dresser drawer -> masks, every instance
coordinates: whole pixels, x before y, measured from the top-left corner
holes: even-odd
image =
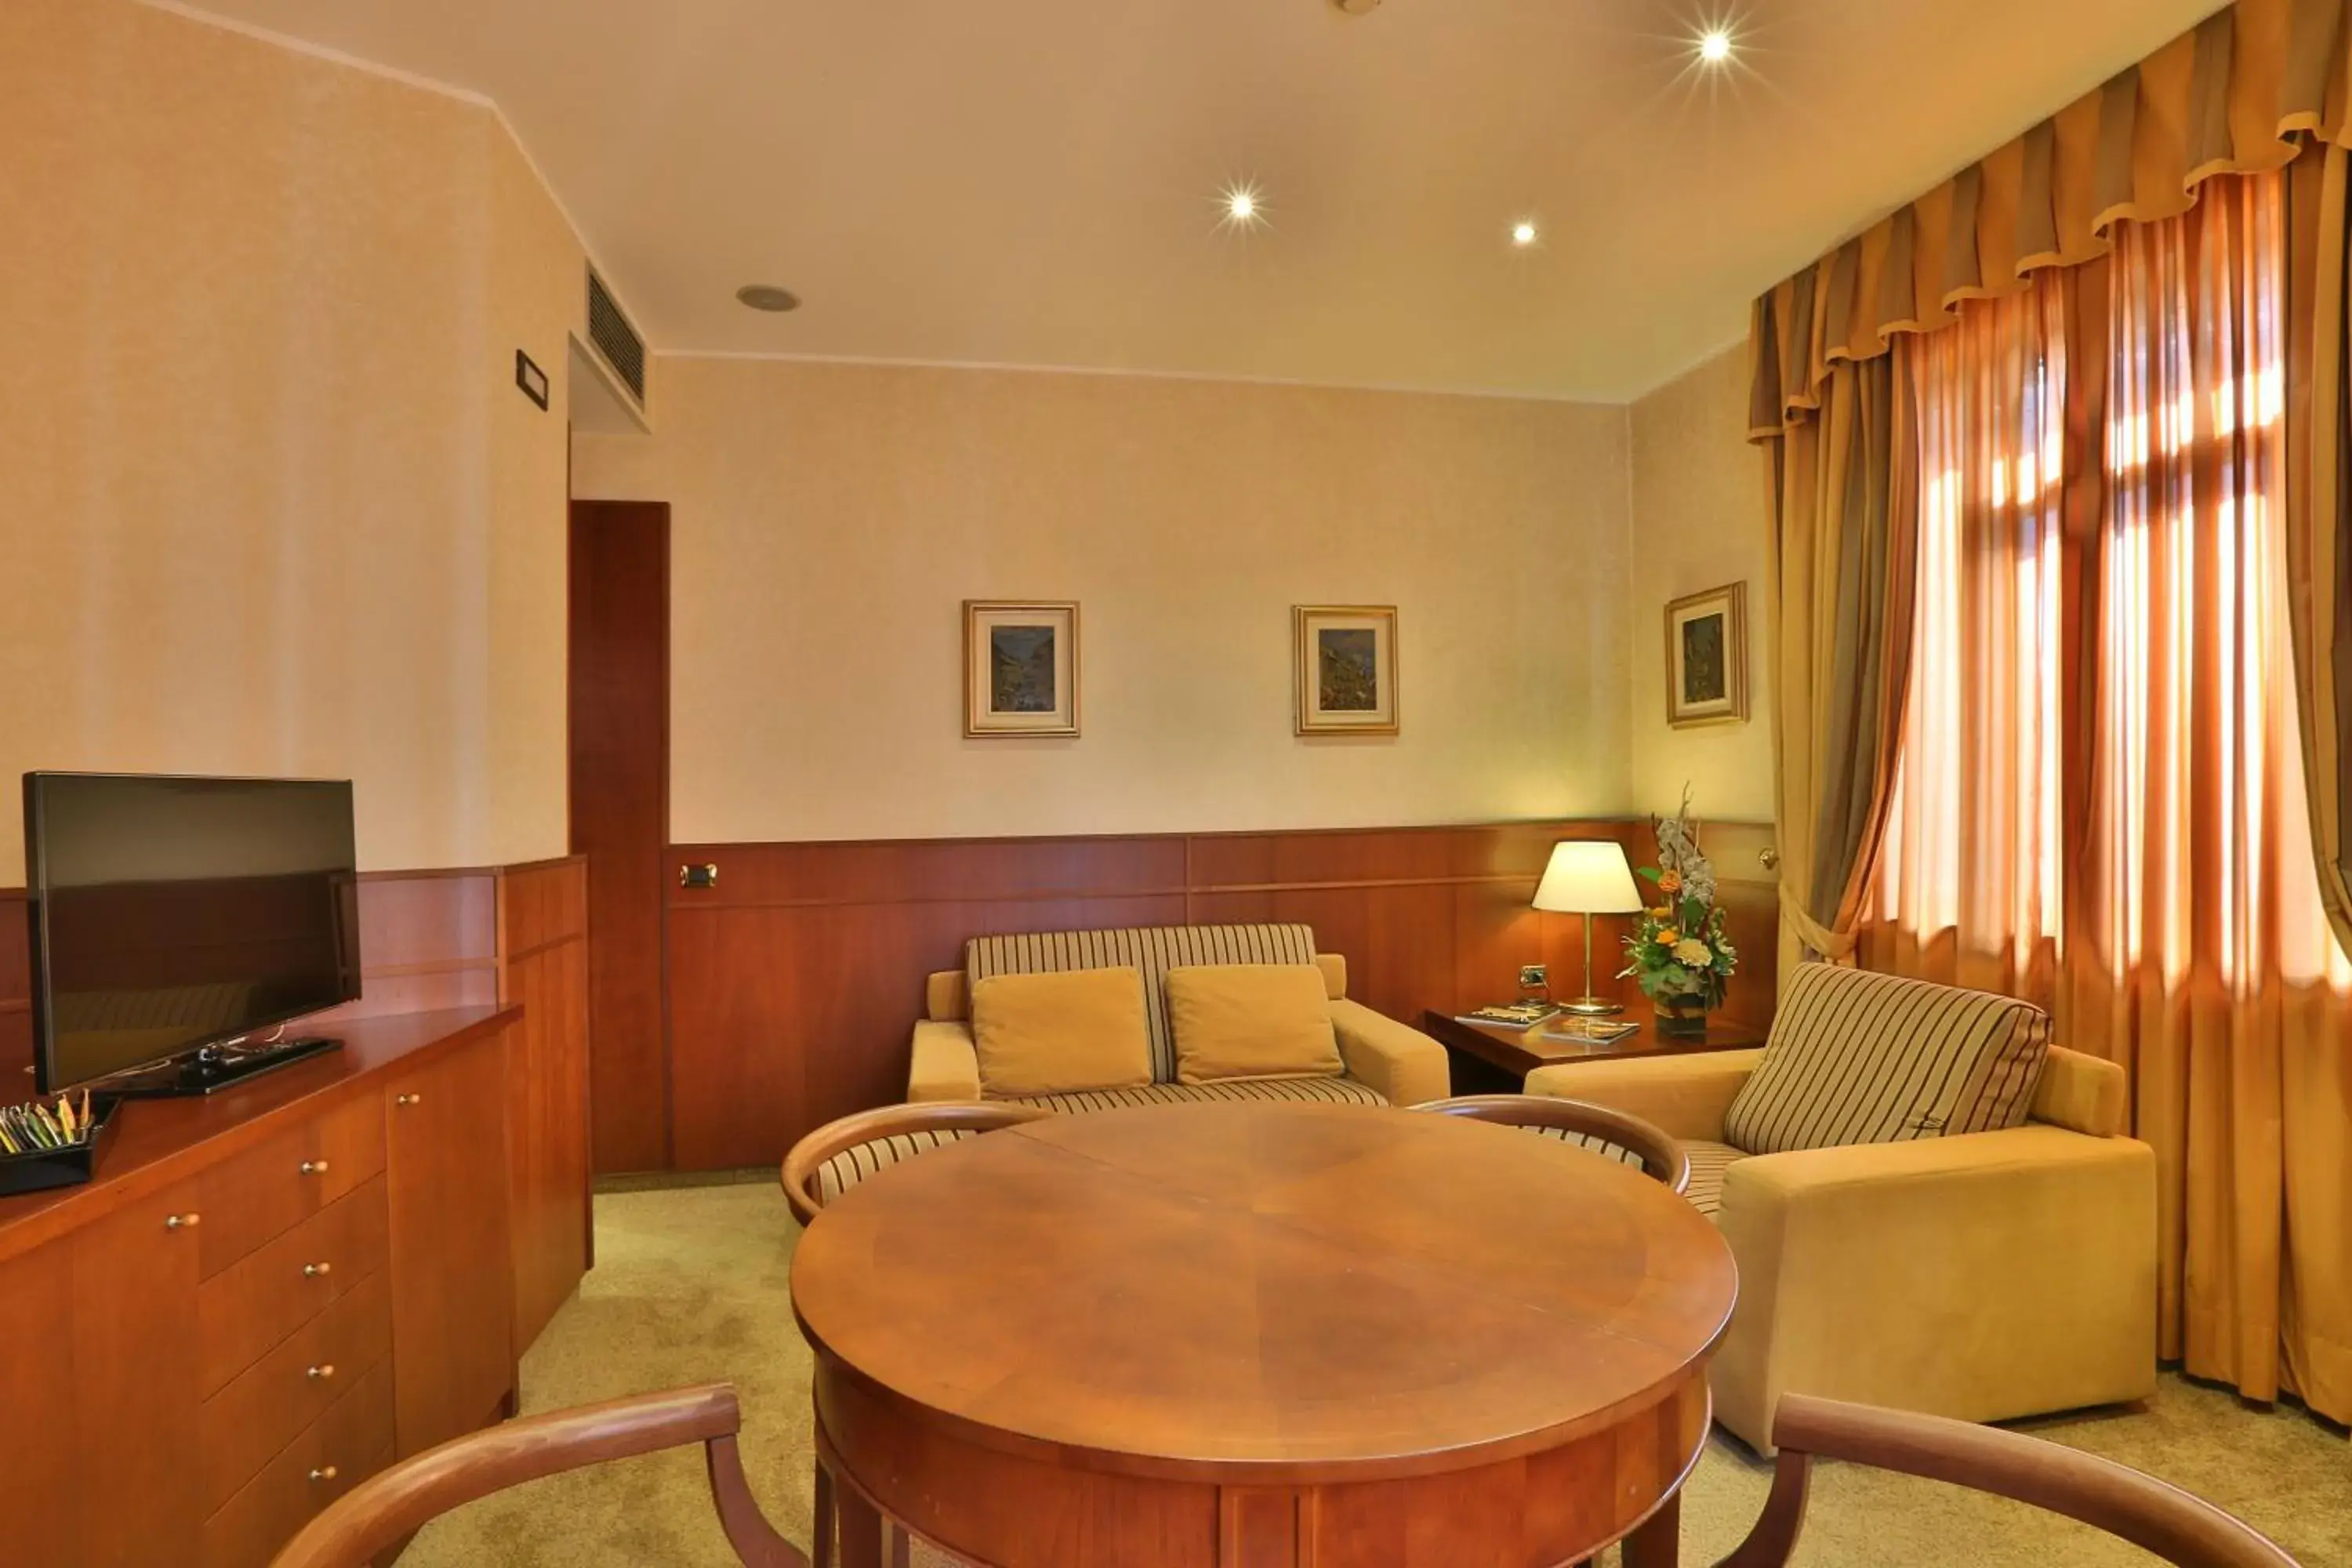
[[[380,1269],[352,1285],[341,1297],[240,1374],[203,1405],[201,1424],[207,1512],[225,1503],[296,1435],[312,1423],[390,1352],[392,1336],[388,1272]]]
[[[385,1159],[381,1097],[364,1093],[205,1172],[199,1179],[204,1222],[200,1235],[203,1274],[209,1279],[382,1173]]]
[[[202,1560],[206,1568],[261,1568],[311,1518],[362,1480],[391,1463],[394,1441],[391,1362],[383,1359],[207,1519],[202,1530]]]
[[[202,1284],[198,1293],[199,1384],[206,1398],[218,1392],[299,1328],[312,1320],[362,1280],[386,1268],[388,1251],[384,1181],[379,1176]]]

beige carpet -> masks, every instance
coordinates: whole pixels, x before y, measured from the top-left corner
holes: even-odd
[[[607,1194],[597,1202],[598,1267],[523,1363],[523,1406],[532,1412],[717,1378],[734,1382],[745,1405],[744,1454],[754,1489],[781,1530],[805,1544],[811,1509],[807,1392],[808,1355],[790,1316],[786,1278],[794,1227],[772,1179],[753,1183]],[[2145,1468],[2228,1507],[2271,1533],[2311,1568],[2352,1564],[2352,1444],[2298,1412],[2253,1410],[2229,1394],[2168,1377],[2150,1406],[2038,1424],[2041,1434]],[[462,1510],[429,1529],[404,1558],[404,1568],[656,1568],[733,1563],[711,1514],[696,1452],[625,1462],[524,1487]],[[2074,1523],[1936,1485],[1837,1466],[1823,1467],[1799,1563],[1817,1566],[1965,1563],[1970,1568],[2100,1568],[2155,1560]],[[1769,1468],[1718,1437],[1685,1493],[1684,1562],[1706,1568],[1743,1536],[1766,1494]]]

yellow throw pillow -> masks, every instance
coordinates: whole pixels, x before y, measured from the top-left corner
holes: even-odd
[[[1014,1098],[1143,1086],[1153,1080],[1141,971],[1129,967],[995,975],[979,979],[971,991],[971,1026],[983,1095],[992,1099]]]
[[[1187,1085],[1230,1079],[1342,1075],[1345,1070],[1330,1019],[1325,976],[1315,965],[1238,964],[1175,967],[1166,973],[1166,992],[1180,1080]]]

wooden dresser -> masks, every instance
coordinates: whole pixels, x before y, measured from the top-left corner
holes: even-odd
[[[520,1338],[541,1328],[517,1304],[562,1300],[587,1264],[586,1172],[538,1170],[551,1148],[584,1147],[585,1095],[509,1080],[550,1072],[551,1063],[525,1059],[520,1007],[383,1016],[335,1025],[345,1047],[204,1100],[133,1102],[92,1184],[0,1202],[0,1517],[11,1521],[5,1560],[31,1568],[257,1568],[323,1504],[388,1463],[495,1420],[512,1408]],[[579,1106],[583,1137],[550,1142],[523,1126],[551,1100]]]

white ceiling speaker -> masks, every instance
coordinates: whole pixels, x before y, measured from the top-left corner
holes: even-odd
[[[1382,0],[1332,0],[1335,6],[1343,13],[1353,16],[1366,15],[1378,8]]]

